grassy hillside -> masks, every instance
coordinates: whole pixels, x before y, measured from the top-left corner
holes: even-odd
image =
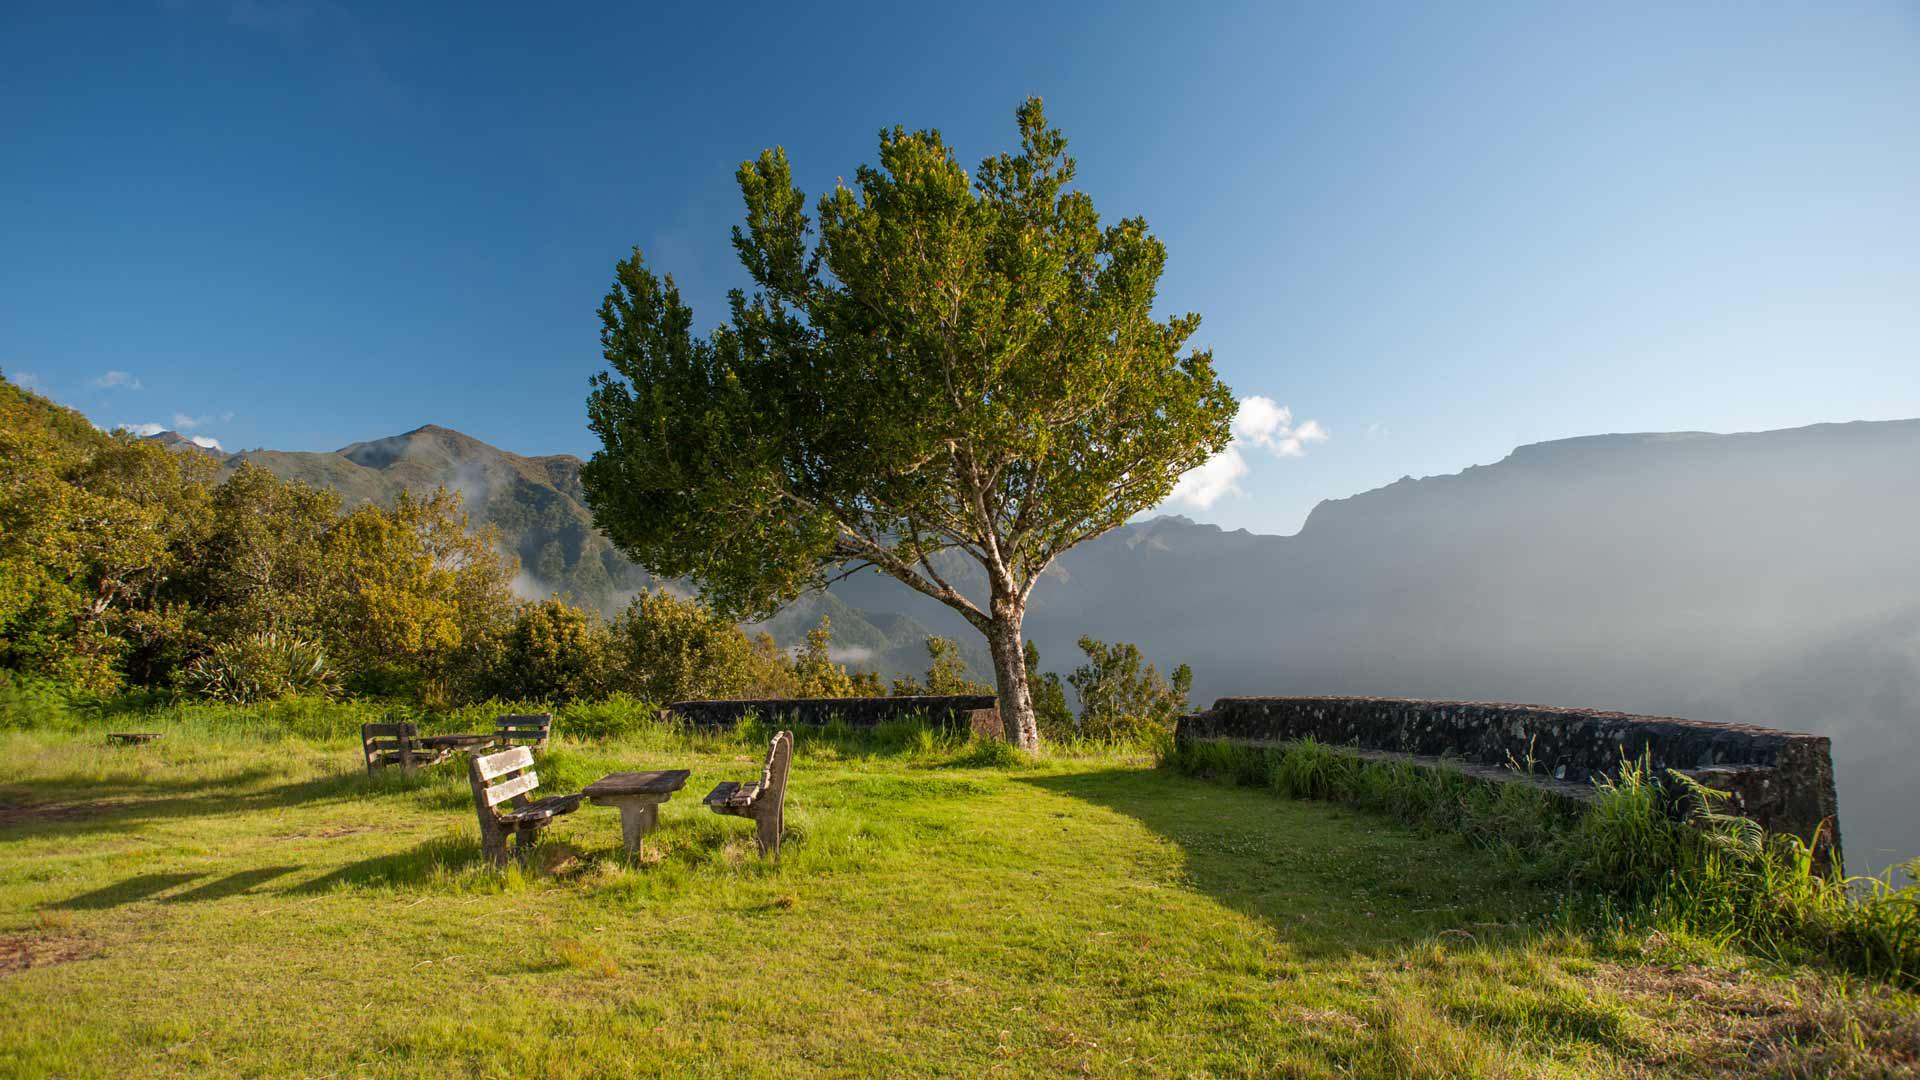
[[[657,583],[651,575],[626,559],[596,530],[579,481],[580,460],[567,455],[526,457],[503,451],[457,431],[430,425],[405,434],[356,444],[328,454],[250,449],[225,459],[229,472],[245,461],[266,468],[277,476],[339,491],[347,508],[368,504],[391,505],[401,491],[425,494],[443,486],[460,494],[476,525],[494,525],[523,569],[515,587],[525,596],[569,595],[575,603],[612,615],[623,609],[634,593]],[[761,626],[784,645],[797,645],[825,614],[833,620],[835,651],[856,665],[889,675],[924,670],[926,628],[913,620],[858,610],[827,594],[803,597]],[[992,671],[984,648],[967,634],[966,653],[976,672]]]
[[[637,861],[622,855],[613,813],[588,805],[556,827],[532,868],[499,876],[480,867],[470,799],[457,766],[420,778],[366,777],[350,744],[213,726],[189,714],[152,747],[103,750],[98,732],[0,736],[11,771],[0,796],[0,1010],[10,1017],[0,1072],[11,1076],[176,1075],[537,1076],[655,1075],[1594,1076],[1901,1075],[1920,1052],[1920,1000],[1627,930],[1594,941],[1558,929],[1556,896],[1519,883],[1491,857],[1348,810],[1182,779],[1125,758],[1091,756],[994,767],[975,748],[916,737],[888,745],[803,740],[793,775],[790,838],[779,866],[756,861],[745,823],[704,812],[696,797],[716,780],[753,772],[759,748],[744,739],[690,740],[654,730],[608,744],[562,744],[540,763],[545,786],[570,791],[615,768],[683,766],[694,774]]]
[[[529,596],[568,594],[580,605],[612,612],[636,591],[652,584],[651,576],[625,559],[595,530],[578,481],[579,460],[563,456],[523,458],[455,431],[430,425],[402,435],[350,445],[332,454],[250,450],[226,458],[229,470],[246,461],[265,468],[282,478],[335,489],[348,508],[367,504],[390,505],[401,491],[423,494],[442,486],[460,493],[476,525],[496,525],[509,550],[521,563],[520,591]]]

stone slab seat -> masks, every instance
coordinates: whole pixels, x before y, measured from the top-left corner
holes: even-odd
[[[759,780],[750,782],[724,781],[716,785],[702,801],[716,813],[749,818],[756,822],[756,838],[760,856],[777,858],[784,826],[784,802],[792,756],[793,737],[791,731],[780,731],[771,738],[768,756]]]
[[[508,857],[507,840],[513,838],[513,856],[523,862],[528,846],[537,841],[539,832],[558,817],[575,811],[585,797],[584,793],[529,798],[540,782],[534,770],[532,749],[522,746],[489,755],[477,755],[470,759],[470,778],[480,830],[483,855],[495,868],[505,866]]]

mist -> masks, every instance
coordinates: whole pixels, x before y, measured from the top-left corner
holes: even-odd
[[[1745,435],[1676,434],[1603,436],[1522,447],[1498,464],[1395,485],[1320,505],[1295,537],[1257,536],[1165,517],[1130,526],[1070,553],[1036,590],[1026,629],[1051,669],[1072,667],[1078,635],[1134,642],[1164,669],[1184,660],[1195,668],[1195,706],[1235,694],[1354,694],[1504,701],[1598,708],[1778,727],[1832,737],[1848,868],[1868,872],[1920,853],[1920,789],[1913,757],[1920,716],[1920,421],[1834,425]],[[869,574],[836,588],[851,604],[896,607],[950,634],[967,630],[892,584]]]

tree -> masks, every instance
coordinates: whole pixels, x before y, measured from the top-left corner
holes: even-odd
[[[890,691],[895,696],[926,695],[977,695],[991,693],[991,688],[970,679],[967,662],[952,639],[929,634],[924,642],[929,662],[924,682],[911,676],[896,677]]]
[[[970,177],[936,131],[883,131],[877,167],[865,166],[817,203],[817,231],[783,150],[767,150],[736,173],[747,213],[732,242],[755,287],[731,294],[729,321],[702,338],[671,277],[656,277],[637,251],[621,262],[601,311],[603,353],[611,370],[596,376],[587,413],[602,446],[582,472],[598,525],[634,560],[663,577],[690,576],[716,605],[735,617],[763,617],[802,592],[869,566],[953,608],[987,639],[1008,738],[1029,749],[1038,742],[1022,647],[1022,622],[1032,590],[1057,556],[1165,499],[1179,476],[1226,446],[1236,405],[1205,350],[1186,350],[1199,316],[1156,319],[1152,311],[1167,253],[1138,217],[1103,226],[1088,195],[1068,189],[1076,168],[1035,98],[1019,107],[1020,152],[987,158]],[[952,575],[957,559],[978,565],[973,583]]]
[[[1169,683],[1151,663],[1142,668],[1142,656],[1136,645],[1122,642],[1111,645],[1083,635],[1078,644],[1089,661],[1069,674],[1066,681],[1074,688],[1081,701],[1080,734],[1096,739],[1131,739],[1145,732],[1170,732],[1176,720],[1185,711],[1193,677],[1190,667],[1183,663],[1176,668]]]
[[[1056,738],[1076,733],[1076,727],[1066,697],[1060,675],[1055,672],[1043,672],[1040,667],[1040,654],[1034,642],[1030,640],[1025,644],[1025,665],[1038,727],[1044,736]]]
[[[354,678],[348,689],[388,692],[413,690],[434,701],[449,695],[454,670],[467,651],[504,632],[515,608],[509,585],[517,569],[516,561],[499,553],[497,532],[490,527],[472,531],[458,496],[441,489],[423,500],[402,492],[391,509],[363,506],[339,521],[327,537],[328,569],[322,603],[329,647],[338,651]]]
[[[792,662],[793,682],[797,696],[807,698],[836,698],[881,696],[884,691],[876,672],[855,672],[850,674],[845,666],[832,660],[830,655],[831,623],[829,616],[823,615],[818,625],[807,633],[805,645],[798,650]]]
[[[697,600],[678,598],[663,590],[644,592],[637,596],[614,625],[616,646],[624,658],[629,684],[634,693],[657,703],[754,696],[763,672],[785,660],[776,650],[757,649],[740,627],[717,615]]]
[[[510,629],[489,645],[481,683],[492,697],[561,702],[599,698],[608,690],[610,662],[614,652],[613,637],[598,615],[556,598],[521,605]]]

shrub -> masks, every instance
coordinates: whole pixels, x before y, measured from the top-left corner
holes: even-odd
[[[1104,741],[1141,742],[1156,732],[1170,732],[1179,716],[1185,712],[1193,673],[1185,663],[1176,668],[1169,683],[1152,664],[1143,665],[1140,650],[1130,643],[1108,644],[1083,635],[1078,644],[1089,660],[1069,674],[1066,681],[1074,688],[1081,701],[1080,736]]]
[[[13,728],[27,730],[59,730],[70,729],[78,725],[79,717],[65,688],[52,680],[0,670],[0,728]]]
[[[521,606],[509,631],[484,646],[479,683],[487,697],[565,702],[602,697],[612,681],[613,636],[597,615],[556,598]]]
[[[893,681],[890,693],[895,696],[932,695],[981,695],[994,693],[993,688],[970,678],[967,664],[953,639],[928,634],[924,643],[929,662],[924,682],[911,676],[900,676]]]
[[[1030,639],[1025,645],[1024,658],[1031,700],[1035,711],[1038,730],[1043,740],[1057,742],[1073,739],[1078,733],[1065,693],[1061,676],[1054,672],[1043,672],[1040,668],[1040,655],[1036,645]]]
[[[326,654],[316,642],[268,630],[221,643],[189,665],[183,679],[188,690],[201,696],[231,703],[247,703],[270,700],[294,694],[326,696],[338,688],[335,673],[329,668]]]
[[[784,661],[768,637],[756,645],[742,630],[695,599],[681,599],[661,590],[639,594],[615,623],[612,642],[621,669],[617,677],[627,690],[642,698],[660,702],[757,696],[775,680],[768,678]]]

